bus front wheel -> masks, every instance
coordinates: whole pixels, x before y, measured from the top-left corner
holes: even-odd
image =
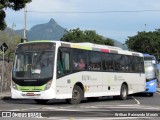
[[[73,90],[72,93],[72,98],[71,99],[67,99],[66,101],[71,104],[76,104],[80,103],[84,96],[83,94],[83,90],[78,86],[76,85]]]
[[[126,100],[127,99],[128,91],[127,85],[124,84],[121,86],[120,97],[121,100]]]

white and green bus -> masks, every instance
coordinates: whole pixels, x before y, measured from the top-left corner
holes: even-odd
[[[49,41],[39,41],[22,43],[18,45],[16,49],[12,72],[11,95],[12,99],[33,99],[39,103],[44,103],[51,99],[64,99],[73,104],[80,103],[83,98],[96,98],[104,96],[119,96],[119,98],[123,100],[127,98],[127,95],[139,92],[145,91],[145,79],[143,54],[140,53],[127,51],[117,47],[108,46],[89,43],[73,43],[58,41]]]

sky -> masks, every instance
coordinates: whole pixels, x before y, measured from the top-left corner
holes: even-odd
[[[128,38],[128,36],[132,36],[136,35],[138,31],[153,31],[156,29],[160,28],[160,0],[32,0],[32,2],[27,5],[27,31],[33,26],[39,24],[47,23],[52,18],[61,26],[68,30],[78,28],[82,30],[95,30],[99,34],[105,37],[111,38],[121,42],[123,45]],[[24,28],[24,10],[16,11],[16,12],[10,9],[6,9],[6,22],[8,27],[12,27],[13,24],[15,24],[14,28],[15,30]]]

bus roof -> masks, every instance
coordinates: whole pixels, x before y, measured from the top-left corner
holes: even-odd
[[[95,44],[87,42],[79,43],[74,43],[61,41],[45,40],[38,40],[34,41],[25,42],[27,43],[34,43],[43,42],[41,43],[46,42],[50,42],[58,44],[59,46],[73,48],[88,50],[99,51],[111,53],[123,54],[128,55],[139,56],[143,56],[143,54],[138,52],[134,52],[126,50],[121,49],[123,48],[118,47],[105,45]],[[21,43],[21,44],[25,44],[26,43]]]
[[[88,43],[77,43],[63,42],[62,41],[60,42],[61,46],[66,47],[81,49],[89,50],[98,51],[106,52],[111,53],[115,53],[129,55],[138,56],[142,56],[143,58],[143,54],[141,53],[135,52],[124,50],[121,48],[113,46],[103,45],[90,43],[86,42]]]
[[[143,54],[145,58],[146,57],[153,57],[155,60],[155,56],[150,54],[145,54],[147,53]]]

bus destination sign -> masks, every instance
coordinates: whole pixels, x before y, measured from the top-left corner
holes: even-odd
[[[55,44],[51,43],[30,43],[32,44],[28,43],[30,44],[23,44],[18,46],[18,51],[39,51],[50,50],[54,50],[55,46]]]

